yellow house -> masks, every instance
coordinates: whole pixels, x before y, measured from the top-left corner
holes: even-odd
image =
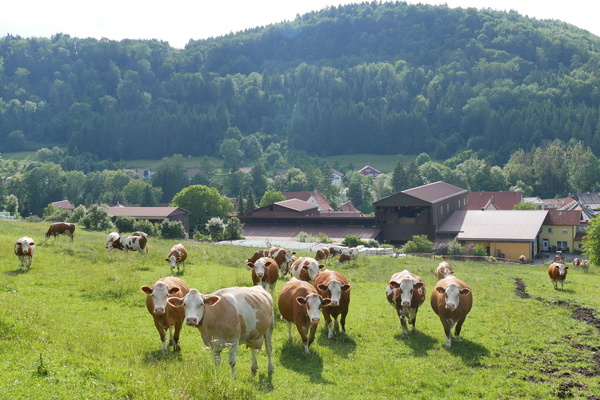
[[[579,247],[580,243],[576,243],[576,239],[581,220],[581,210],[548,210],[548,214],[542,226],[542,231],[540,236],[541,240],[541,251],[548,251],[562,250],[563,251],[572,252]]]
[[[530,260],[534,258],[540,250],[540,235],[542,226],[548,214],[548,210],[469,210],[467,211],[455,211],[448,219],[436,232],[437,237],[442,238],[454,239],[464,244],[483,245],[487,250],[488,255],[518,262],[520,256],[523,255]]]

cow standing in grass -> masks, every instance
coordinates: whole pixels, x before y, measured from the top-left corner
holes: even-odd
[[[411,273],[407,270],[392,275],[386,289],[386,296],[388,301],[396,310],[402,326],[402,333],[404,337],[408,337],[407,320],[412,326],[412,331],[415,332],[415,326],[417,313],[419,308],[423,303],[425,299],[425,285],[422,279],[416,275]]]
[[[75,225],[71,223],[62,222],[58,222],[50,225],[48,230],[45,235],[47,240],[52,235],[55,239],[59,235],[66,235],[70,237],[70,241],[73,242],[75,233]]]
[[[329,306],[322,309],[328,331],[328,339],[332,339],[334,334],[334,330],[338,330],[338,316],[340,316],[340,323],[342,331],[345,332],[345,323],[349,308],[350,298],[350,291],[351,287],[347,279],[340,273],[336,271],[325,270],[318,274],[314,281],[314,285],[319,295],[323,298],[331,298]]]
[[[35,243],[33,239],[29,237],[25,236],[18,239],[15,244],[14,249],[15,254],[18,257],[23,271],[28,271],[31,267],[35,247]]]
[[[253,285],[261,285],[266,290],[273,293],[279,276],[279,267],[274,259],[266,257],[262,257],[254,262],[247,262],[247,266],[252,269],[251,278],[252,276]]]
[[[171,270],[171,274],[173,274],[176,267],[178,275],[180,272],[180,268],[182,273],[185,266],[185,262],[187,258],[187,251],[183,245],[180,243],[175,245],[171,248],[169,253],[165,259],[169,264]]]
[[[455,340],[460,342],[460,335],[463,324],[472,307],[472,293],[468,285],[460,280],[453,276],[449,276],[437,282],[437,284],[431,295],[431,305],[434,312],[438,315],[443,326],[446,337],[446,346],[451,348],[452,340],[452,335],[451,330],[455,325]]]
[[[559,281],[561,285],[561,290],[563,290],[564,280],[566,279],[568,266],[562,263],[554,262],[548,266],[548,273],[551,280],[553,284],[554,289],[557,290]]]
[[[310,257],[300,257],[292,263],[290,270],[290,274],[294,277],[300,280],[307,281],[312,283],[320,272],[325,266],[324,264],[319,264],[314,258]]]
[[[449,263],[445,261],[439,263],[436,269],[435,274],[438,279],[442,279],[454,273]]]

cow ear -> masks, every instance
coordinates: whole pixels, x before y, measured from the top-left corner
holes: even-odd
[[[292,255],[295,255],[296,253],[297,252],[292,252]]]
[[[301,305],[305,305],[306,303],[306,298],[304,297],[297,297],[296,300],[297,303]]]
[[[166,258],[163,260],[168,261],[169,261],[169,258]],[[108,247],[108,246],[107,245],[107,247]]]
[[[178,297],[169,297],[167,300],[168,303],[172,306],[177,307],[181,307],[183,304],[183,299]]]
[[[331,299],[329,298],[324,298],[326,299],[322,299],[321,304],[322,307],[326,307],[330,305],[331,303]]]
[[[33,242],[34,241],[30,242],[30,246],[34,246],[36,244]]]
[[[168,293],[171,295],[176,293],[180,291],[179,287],[171,287],[173,288],[169,288]]]
[[[142,289],[141,290],[145,293],[149,295],[152,294],[152,288],[151,288],[148,286],[144,286],[140,288]]]
[[[444,288],[440,286],[436,287],[435,289],[437,292],[442,294],[445,293],[445,288]]]
[[[265,267],[269,267],[272,263],[271,261],[268,261],[265,263],[264,264]]]
[[[250,262],[247,262],[246,265],[248,268],[252,268],[254,267],[254,263]]]
[[[389,283],[389,287],[390,286],[394,288],[399,288],[400,286],[400,284],[399,283],[394,281],[390,281]]]
[[[207,305],[213,305],[219,302],[221,298],[219,296],[213,295],[205,295],[204,298],[204,303]]]
[[[470,293],[470,289],[466,288],[463,288],[459,291],[460,295],[468,295],[466,294]]]
[[[308,265],[303,265],[302,268],[303,269],[307,270],[308,269]]]
[[[424,286],[424,283],[422,282],[418,282],[414,284],[413,287],[415,289],[419,289]]]
[[[324,264],[320,264],[318,265],[319,269],[321,269],[325,268],[325,265]]]
[[[317,288],[322,291],[324,291],[328,290],[328,286],[327,286],[323,284],[319,284],[318,286],[317,284]]]
[[[352,285],[347,284],[346,285],[342,285],[341,288],[342,291],[346,291],[350,290],[351,286]]]

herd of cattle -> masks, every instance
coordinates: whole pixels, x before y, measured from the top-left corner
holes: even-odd
[[[212,350],[216,364],[220,364],[220,354],[225,347],[230,347],[229,359],[232,375],[236,375],[236,361],[239,344],[252,348],[252,373],[257,371],[256,353],[264,344],[267,352],[269,373],[273,373],[272,350],[272,337],[274,326],[274,304],[273,297],[278,279],[292,275],[279,292],[277,305],[282,318],[287,322],[289,339],[292,340],[292,326],[295,325],[301,339],[304,352],[308,354],[323,312],[329,340],[340,327],[343,332],[349,308],[351,286],[343,273],[327,269],[318,262],[338,256],[337,265],[353,261],[357,262],[359,251],[354,248],[322,247],[313,257],[297,257],[293,251],[278,247],[268,249],[256,251],[245,263],[251,273],[252,287],[233,287],[221,289],[211,294],[203,294],[189,287],[183,280],[175,276],[169,276],[159,279],[151,286],[140,287],[146,295],[146,306],[153,319],[161,340],[163,353],[167,353],[170,345],[176,351],[180,350],[179,338],[183,323],[198,328],[205,345]],[[430,295],[431,307],[442,323],[448,348],[452,345],[454,327],[454,340],[458,342],[463,324],[472,307],[472,290],[467,284],[454,276],[454,272],[448,262],[441,262],[435,271],[438,281]],[[415,332],[417,311],[426,299],[424,280],[406,269],[391,276],[386,288],[386,298],[399,317],[403,336],[408,336],[408,323]],[[130,235],[123,235],[113,232],[108,235],[106,247],[109,252],[116,250],[147,252],[148,234],[138,231]],[[35,245],[31,237],[22,237],[15,243],[15,251],[25,272],[31,268]],[[166,258],[173,275],[182,273],[188,255],[184,246],[180,243],[171,248]],[[568,268],[565,264],[554,262],[547,269],[555,290],[559,281],[562,287]],[[75,226],[69,223],[55,223],[50,226],[45,238],[64,234],[74,240]],[[582,260],[574,259],[574,265],[582,266]]]

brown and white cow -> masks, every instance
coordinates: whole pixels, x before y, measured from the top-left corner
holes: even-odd
[[[451,330],[455,325],[455,340],[460,342],[460,332],[467,315],[470,311],[472,307],[472,291],[468,285],[455,277],[451,275],[437,282],[436,286],[431,295],[431,305],[434,312],[438,315],[443,326],[446,337],[446,346],[451,348],[452,340],[452,335]]]
[[[589,270],[589,261],[585,259],[582,259],[580,263],[580,267],[586,272],[590,271]]]
[[[257,261],[259,259],[263,257],[270,257],[270,254],[269,249],[264,249],[266,250],[259,250],[254,253],[251,258],[247,259],[246,261],[246,265],[249,263],[253,263]],[[250,269],[250,267],[247,267],[247,269]]]
[[[338,259],[338,265],[339,265],[345,262],[351,263],[351,261],[355,261],[357,265],[357,262],[359,253],[357,248],[352,247],[350,248],[344,248],[341,253],[339,258]]]
[[[266,290],[273,293],[279,276],[279,267],[274,259],[267,257],[262,257],[254,262],[247,262],[247,266],[252,269],[252,277],[253,285],[261,285]]]
[[[401,272],[393,274],[386,288],[386,296],[389,303],[395,308],[401,323],[403,336],[408,337],[407,320],[412,326],[412,331],[415,332],[415,326],[418,309],[423,303],[425,299],[425,285],[422,279],[418,276],[409,272],[407,269]]]
[[[582,260],[578,258],[574,258],[572,262],[574,266],[579,267],[581,264]]]
[[[438,265],[436,269],[435,274],[438,279],[442,279],[454,273],[449,263],[445,261],[441,261]]]
[[[520,255],[519,258],[519,262],[523,264],[527,262],[527,259],[525,255]]]
[[[319,264],[314,258],[310,257],[300,257],[292,263],[290,271],[291,276],[297,279],[310,282],[312,283],[316,277],[325,266],[324,264]]]
[[[66,235],[70,237],[70,241],[73,242],[75,233],[75,225],[71,223],[62,222],[58,222],[50,225],[48,230],[45,235],[48,239],[51,235],[55,238],[59,235]]]
[[[155,326],[160,336],[162,344],[162,350],[165,355],[168,351],[168,346],[172,345],[175,352],[180,350],[179,338],[185,314],[183,310],[168,303],[168,299],[173,298],[183,298],[189,293],[189,286],[181,279],[174,277],[164,277],[155,282],[152,287],[146,286],[141,287],[142,291],[147,294],[146,299],[146,306],[154,321]],[[166,331],[169,330],[169,343],[166,342]]]
[[[137,251],[143,253],[147,253],[147,241],[146,237],[142,236],[132,236],[122,235],[117,239],[112,242],[112,247],[121,250],[126,253],[129,251]]]
[[[294,251],[285,249],[280,247],[272,247],[267,250],[259,250],[254,253],[252,257],[246,260],[246,266],[248,262],[255,263],[260,257],[268,257],[273,259],[277,262],[282,278],[289,272],[289,268],[292,262],[293,257],[296,253]]]
[[[19,259],[21,266],[22,270],[25,271],[29,270],[31,267],[35,247],[35,243],[33,239],[29,237],[25,236],[18,239],[15,244],[14,249],[15,253]]]
[[[345,332],[345,322],[349,307],[350,299],[350,291],[351,287],[347,279],[340,273],[336,271],[324,270],[315,277],[314,285],[318,293],[321,297],[331,299],[330,305],[322,309],[328,331],[328,339],[333,338],[334,330],[339,330],[337,318],[340,316],[340,323],[342,331]],[[331,317],[333,316],[334,324]]]
[[[171,248],[169,253],[165,259],[169,264],[172,274],[174,273],[174,269],[177,268],[177,273],[180,274],[180,266],[182,271],[185,266],[185,262],[187,258],[187,251],[183,245],[180,243],[175,245]]]
[[[317,250],[314,258],[318,261],[325,260],[329,259],[330,255],[330,253],[329,248],[325,247],[323,247]]]
[[[283,319],[287,321],[288,329],[288,335],[290,342],[292,339],[291,332],[292,324],[295,324],[300,335],[304,349],[305,354],[309,354],[309,347],[314,340],[316,330],[320,321],[320,308],[329,306],[331,299],[320,296],[314,286],[307,282],[299,280],[295,278],[291,278],[283,287],[279,295],[278,302],[279,311]]]
[[[568,266],[562,263],[554,262],[548,266],[548,273],[551,280],[553,284],[554,289],[557,290],[559,281],[561,285],[561,289],[564,289],[564,280],[566,279]]]
[[[113,245],[114,242],[119,239],[120,236],[119,233],[115,232],[110,232],[107,237],[107,242],[106,247],[109,252],[111,252],[115,249]]]
[[[234,287],[222,289],[208,295],[203,295],[193,288],[184,299],[172,298],[168,300],[171,305],[184,307],[186,324],[198,328],[206,346],[212,349],[216,365],[220,365],[220,353],[226,347],[230,347],[229,362],[233,376],[236,376],[236,362],[239,345],[244,344],[252,349],[252,363],[251,370],[254,374],[258,370],[257,359],[257,352],[265,342],[268,360],[268,372],[272,373],[274,369],[272,358],[272,335],[274,327],[274,313],[272,296],[260,286],[252,287]]]

